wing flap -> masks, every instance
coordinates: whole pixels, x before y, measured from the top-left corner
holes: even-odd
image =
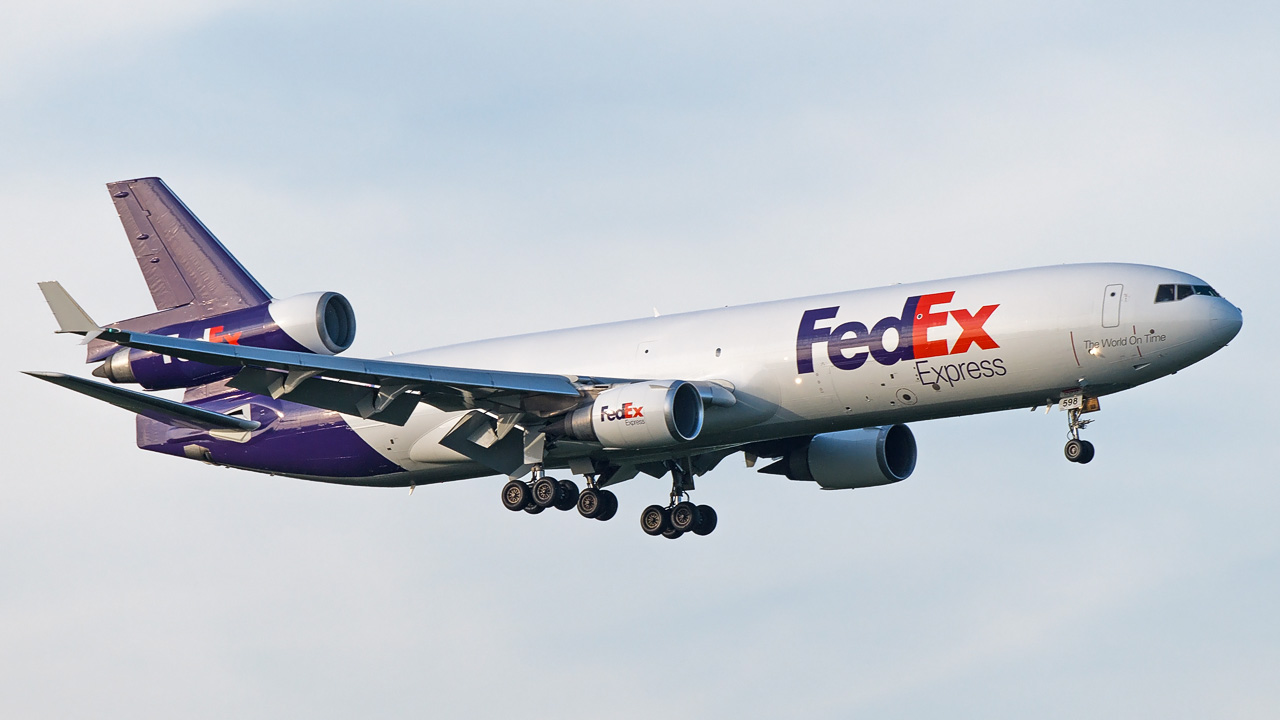
[[[378,402],[382,393],[379,388],[318,378],[305,379],[297,383],[289,390],[281,392],[286,385],[286,374],[254,367],[246,367],[227,383],[229,387],[301,404],[400,426],[406,423],[420,400],[418,394],[402,393],[382,403]]]

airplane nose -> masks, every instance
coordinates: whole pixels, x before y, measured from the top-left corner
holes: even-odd
[[[1223,299],[1220,310],[1211,320],[1211,333],[1220,345],[1226,345],[1240,332],[1243,322],[1241,310]]]

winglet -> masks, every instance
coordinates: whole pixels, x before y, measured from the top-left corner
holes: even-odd
[[[103,331],[83,309],[57,281],[38,283],[39,287],[59,324],[60,328],[56,333],[68,333],[84,335],[89,339],[95,337]]]

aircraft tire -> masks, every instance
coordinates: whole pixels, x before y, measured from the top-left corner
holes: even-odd
[[[1076,439],[1072,439],[1067,442],[1064,448],[1064,454],[1067,460],[1074,463],[1080,462],[1080,458],[1084,452],[1084,444],[1080,441]]]
[[[697,506],[690,502],[685,501],[677,504],[669,511],[671,527],[683,533],[690,530],[699,524],[700,518]]]
[[[670,539],[676,539],[682,536],[685,531],[673,527],[669,527],[660,534],[664,537]]]
[[[656,505],[650,505],[643,510],[641,516],[641,522],[642,530],[647,534],[654,536],[660,535],[669,525],[669,518],[666,511],[663,507]]]
[[[598,492],[603,508],[602,512],[597,517],[598,520],[605,521],[612,519],[616,514],[618,509],[618,500],[616,496],[613,492],[606,490],[599,490]]]
[[[692,530],[696,535],[703,536],[709,535],[716,528],[718,520],[716,512],[711,506],[705,505],[698,505],[700,519],[699,523]]]
[[[1077,461],[1080,464],[1088,464],[1094,457],[1095,453],[1095,449],[1092,443],[1088,441],[1082,441],[1082,453]]]
[[[543,477],[536,481],[532,487],[532,496],[534,503],[543,508],[546,508],[555,506],[563,494],[563,490],[556,479],[549,477]]]
[[[570,480],[560,480],[559,484],[562,495],[555,505],[558,510],[567,511],[576,507],[579,499],[579,489],[577,485]]]
[[[519,480],[511,480],[503,487],[502,494],[502,500],[504,507],[512,511],[520,511],[528,504],[531,496],[531,489],[527,484]]]
[[[579,513],[585,518],[591,519],[598,518],[603,512],[605,508],[605,504],[600,496],[600,492],[593,488],[588,488],[581,491],[576,505]]]

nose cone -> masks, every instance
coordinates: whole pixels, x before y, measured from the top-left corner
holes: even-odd
[[[1240,331],[1243,323],[1241,310],[1225,300],[1221,300],[1220,305],[1210,323],[1211,327],[1210,333],[1219,346],[1227,345]]]

